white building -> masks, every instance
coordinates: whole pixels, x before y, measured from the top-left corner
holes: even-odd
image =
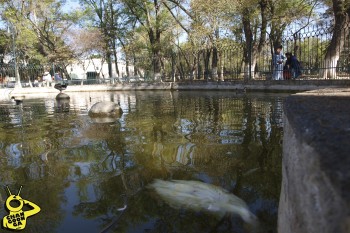
[[[107,79],[109,78],[108,71],[108,66],[107,62],[102,59],[98,58],[94,58],[96,59],[87,59],[82,61],[78,61],[73,63],[66,67],[69,74],[72,79],[87,79],[89,75],[89,77],[98,75],[98,78],[103,79],[103,78]],[[111,78],[119,78],[123,77],[127,75],[126,69],[126,65],[124,61],[119,61],[118,64],[119,73],[120,75],[117,74],[115,64],[116,63],[112,62],[112,76]],[[134,66],[130,65],[129,66],[129,74],[130,76],[134,76]]]

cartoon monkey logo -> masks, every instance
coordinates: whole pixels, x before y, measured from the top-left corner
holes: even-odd
[[[21,198],[19,195],[23,186],[20,186],[20,188],[17,195],[12,195],[10,191],[8,186],[6,186],[9,196],[6,200],[5,205],[9,213],[9,215],[7,215],[3,218],[3,222],[2,226],[5,228],[12,230],[21,230],[25,228],[26,224],[27,218],[38,213],[40,211],[40,207],[33,203],[27,200]],[[32,208],[32,209],[24,211],[22,209],[24,205],[26,205]],[[13,206],[16,202],[17,203],[15,207]]]

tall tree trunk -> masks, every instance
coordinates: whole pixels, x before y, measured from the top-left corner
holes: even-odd
[[[283,32],[285,27],[284,27],[277,23],[273,22],[271,28],[271,32],[270,37],[272,44],[273,48],[275,48],[282,44],[282,42]],[[274,52],[275,51],[272,51],[272,55]]]
[[[160,51],[159,49],[154,49],[153,52],[153,69],[156,80],[157,79],[161,77],[161,63],[160,58],[161,60]]]
[[[126,74],[129,78],[130,74],[129,66],[130,64],[129,57],[125,43],[118,37],[118,39],[120,42],[123,48],[125,56],[126,70]],[[133,75],[136,75],[135,71]]]
[[[152,53],[152,57],[153,71],[156,79],[158,79],[160,76],[161,78],[161,64],[160,45],[160,33],[156,28],[156,35],[154,35],[154,31],[151,27],[151,29],[149,29],[149,38],[151,45]]]
[[[212,60],[212,76],[213,80],[218,80],[218,52],[216,47],[214,46],[212,50],[212,55],[213,53]]]
[[[205,67],[204,68],[204,77],[207,82],[208,80],[210,75],[209,74],[209,63],[210,59],[211,51],[210,49],[205,49],[207,50],[203,50],[204,62]]]
[[[271,23],[271,28],[270,39],[271,45],[270,43],[271,51],[271,59],[274,55],[275,49],[282,44],[282,41],[283,33],[286,27],[286,23],[282,22],[282,21],[279,17],[278,19],[274,19]],[[270,13],[271,15],[275,15],[276,14],[276,10],[274,5],[275,3],[276,2],[270,0],[268,1],[270,8]],[[272,58],[271,61],[271,70],[273,70]]]
[[[254,32],[253,31],[251,25],[252,25],[250,15],[251,14],[248,8],[244,8],[242,17],[243,25],[243,29],[246,40],[245,43],[244,55],[242,69],[243,74],[245,81],[253,77],[255,73],[255,68],[257,63],[258,57],[266,41],[267,17],[267,8],[268,4],[267,0],[261,0],[259,2],[261,18],[261,23],[260,36],[255,28]]]
[[[149,37],[151,45],[152,51],[153,67],[154,75],[156,80],[161,80],[162,73],[161,54],[161,45],[160,41],[161,37],[161,31],[159,22],[161,17],[160,17],[159,13],[160,7],[161,2],[157,0],[153,0],[154,7],[155,11],[155,18],[156,22],[155,24],[155,28],[149,28]],[[148,25],[151,26],[150,24],[150,20],[148,20]]]
[[[125,53],[125,62],[126,68],[125,66],[126,70],[126,73],[127,77],[130,77],[129,64],[129,59],[127,53]]]
[[[136,56],[134,51],[133,54],[133,72],[135,76],[140,75],[141,77],[141,74],[138,74],[137,69],[137,64],[136,63],[137,61]]]
[[[258,58],[259,54],[257,50],[258,49],[253,49],[251,57],[250,72],[251,78],[254,78],[255,76],[255,72]]]
[[[244,80],[248,80],[250,78],[249,75],[251,71],[250,72],[251,59],[253,44],[253,34],[251,29],[250,14],[249,9],[245,8],[243,11],[242,22],[243,20],[243,29],[246,40],[245,41],[244,56],[243,61],[244,63],[242,68],[243,68],[242,72]]]
[[[200,56],[200,52],[198,52],[196,56],[197,56],[197,79],[201,79],[203,76],[202,77],[203,69],[201,62]]]
[[[118,77],[120,77],[120,73],[118,65],[118,60],[116,48],[116,44],[114,38],[113,40],[113,49],[114,63],[117,76]]]
[[[197,57],[195,53],[191,53],[190,56],[191,58],[193,57],[193,61],[192,63],[192,59],[191,60],[190,66],[191,74],[191,80],[195,79],[195,76],[196,78],[198,72],[197,67]]]
[[[339,59],[342,48],[343,50],[345,40],[349,32],[349,27],[350,19],[349,21],[350,5],[348,4],[348,0],[332,0],[333,5],[334,19],[334,29],[331,41],[327,49],[324,61],[324,66],[321,72],[321,78],[327,79],[336,78],[336,71],[337,63]]]
[[[107,49],[106,54],[106,59],[108,66],[108,74],[109,78],[112,78],[112,66],[111,51],[110,53],[109,49]]]

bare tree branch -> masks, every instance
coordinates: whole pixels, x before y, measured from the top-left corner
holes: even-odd
[[[184,31],[189,34],[189,30],[182,24],[174,14],[168,5],[163,1],[162,4],[163,2],[163,4],[168,10],[171,14],[175,20]]]
[[[177,6],[192,19],[194,19],[194,16],[190,13],[192,12],[190,12],[177,1],[173,0],[169,0],[167,1],[171,2]]]

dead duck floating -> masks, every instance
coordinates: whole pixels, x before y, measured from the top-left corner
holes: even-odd
[[[185,208],[197,211],[205,211],[211,213],[220,218],[222,218],[225,214],[230,213],[239,215],[246,223],[254,223],[256,219],[255,215],[250,212],[248,207],[244,201],[238,197],[230,193],[226,190],[220,187],[213,185],[197,181],[174,180],[170,181],[165,181],[157,179],[148,187],[155,190],[164,201],[172,207],[176,209]]]

